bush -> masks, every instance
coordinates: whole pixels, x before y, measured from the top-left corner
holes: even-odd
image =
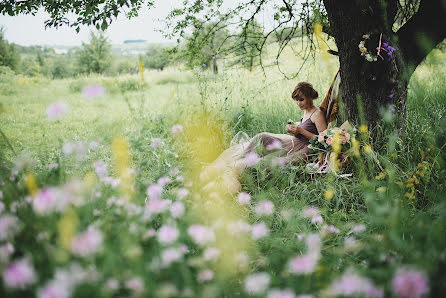
[[[9,67],[5,66],[0,66],[0,94],[5,95],[11,95],[16,93],[17,91],[15,87],[14,81],[16,80],[16,76],[15,74]]]

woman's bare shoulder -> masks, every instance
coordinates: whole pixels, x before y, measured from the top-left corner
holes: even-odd
[[[318,109],[319,110],[316,110],[312,116],[314,117],[312,117],[313,119],[313,123],[316,120],[323,119],[321,118],[325,119],[325,114],[322,110]]]

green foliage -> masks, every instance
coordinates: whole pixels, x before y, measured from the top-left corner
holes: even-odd
[[[4,27],[0,28],[0,66],[5,66],[15,71],[17,70],[20,59],[20,56],[14,44],[9,44],[4,38]]]
[[[12,95],[16,93],[17,89],[14,83],[16,79],[15,73],[8,67],[4,66],[0,66],[0,94],[5,95]]]
[[[75,54],[77,62],[76,66],[77,66],[79,72],[88,74],[93,73],[103,74],[109,70],[112,62],[111,46],[107,38],[100,30],[97,34],[91,32],[90,39],[90,43],[88,44],[83,43],[81,48]]]
[[[246,68],[250,71],[252,71],[254,66],[259,64],[260,59],[260,55],[262,55],[262,44],[264,43],[263,28],[255,20],[251,20],[245,26],[235,42],[235,46],[234,53],[236,56],[236,63],[240,63]]]
[[[162,71],[167,66],[168,66],[171,60],[170,55],[170,49],[162,46],[160,45],[152,45],[147,48],[147,49],[146,53],[143,58],[145,68],[156,69]]]

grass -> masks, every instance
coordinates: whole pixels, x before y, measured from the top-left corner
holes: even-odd
[[[246,296],[245,278],[256,272],[267,272],[270,279],[269,292],[274,288],[289,289],[297,295],[330,296],[337,278],[350,270],[372,282],[386,296],[396,296],[391,281],[401,268],[412,268],[428,279],[430,296],[437,297],[446,292],[444,284],[446,209],[444,198],[446,89],[443,83],[446,73],[441,59],[446,54],[436,51],[416,71],[410,83],[407,111],[407,135],[388,144],[389,151],[362,156],[351,168],[355,175],[348,179],[330,175],[310,176],[301,165],[267,170],[259,165],[242,174],[242,191],[251,194],[251,204],[243,206],[225,192],[204,193],[199,190],[201,181],[197,178],[202,163],[210,162],[224,150],[238,130],[251,136],[264,131],[284,134],[284,125],[289,118],[298,120],[301,114],[289,97],[297,81],[311,81],[320,92],[320,101],[328,88],[337,65],[318,58],[294,80],[285,80],[276,70],[268,68],[264,76],[259,68],[251,73],[243,69],[223,70],[218,76],[199,69],[192,72],[170,69],[165,73],[145,72],[146,86],[120,88],[119,82],[139,82],[138,76],[117,78],[92,77],[58,80],[1,77],[13,91],[1,95],[0,127],[19,156],[15,157],[2,139],[1,145],[2,165],[1,187],[4,207],[0,220],[7,214],[17,217],[20,229],[11,235],[0,232],[0,246],[11,242],[16,252],[0,261],[0,271],[25,256],[30,259],[38,277],[37,281],[22,289],[9,289],[4,281],[0,287],[1,295],[30,296],[58,280],[56,268],[69,271],[73,263],[79,264],[86,276],[75,282],[73,273],[68,284],[61,283],[73,296],[225,297]],[[163,188],[162,198],[186,206],[186,215],[175,218],[167,211],[148,216],[145,205],[149,186],[160,183],[162,176],[171,179]],[[32,190],[32,176],[39,190],[53,186],[64,194],[62,201],[74,199],[66,207],[41,215],[35,209],[36,193],[31,201],[26,198]],[[64,237],[73,242],[90,226],[97,228],[102,236],[101,246],[89,256],[78,256],[70,245],[64,245]],[[316,235],[320,241],[320,256],[316,243],[317,265],[307,274],[294,274],[289,266],[291,259],[311,253],[305,240],[308,235]],[[188,230],[194,223],[211,227],[217,239],[203,248]],[[63,154],[61,150],[65,142],[83,141],[86,145],[86,157],[81,160]],[[70,107],[65,117],[55,121],[48,121],[46,107],[57,101],[64,101]],[[104,97],[86,100],[80,92],[87,83],[109,86]],[[264,223],[270,232],[267,236],[255,240],[244,232],[240,220],[249,225]],[[93,163],[101,159],[108,165],[109,177],[122,179],[120,186],[114,187],[100,177]],[[168,244],[161,243],[159,237],[151,235],[166,226],[174,226],[179,232],[178,238]],[[317,206],[325,224],[314,224],[303,215],[307,206]],[[274,212],[269,215],[257,215],[255,206],[266,199],[274,204]],[[218,247],[220,258],[214,263],[205,258],[205,247]],[[201,270],[213,270],[212,281],[200,281]],[[165,252],[174,248],[178,261],[166,262]],[[172,134],[172,125],[182,124],[184,132]],[[380,178],[376,160],[388,171]],[[116,141],[116,136],[123,136],[129,149]],[[334,197],[328,200],[323,193],[333,189]],[[404,195],[412,190],[416,196],[411,201]],[[185,189],[190,192],[184,199],[177,193]],[[163,142],[159,147],[151,146],[157,137]],[[330,224],[339,229],[338,233],[328,231]],[[407,182],[410,177],[418,178],[418,183]],[[52,163],[58,163],[58,169],[48,169]],[[133,174],[127,174],[126,167],[133,168]],[[365,232],[358,228],[359,223],[365,225]],[[177,167],[180,174],[170,172]]]

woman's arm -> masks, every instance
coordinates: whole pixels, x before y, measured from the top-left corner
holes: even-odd
[[[326,123],[324,113],[321,111],[316,111],[312,117],[313,123],[315,123],[317,129],[319,133],[325,130],[326,128]],[[286,131],[296,136],[298,134],[302,134],[305,138],[310,139],[314,136],[316,135],[298,126],[292,125],[287,125],[286,127]]]

